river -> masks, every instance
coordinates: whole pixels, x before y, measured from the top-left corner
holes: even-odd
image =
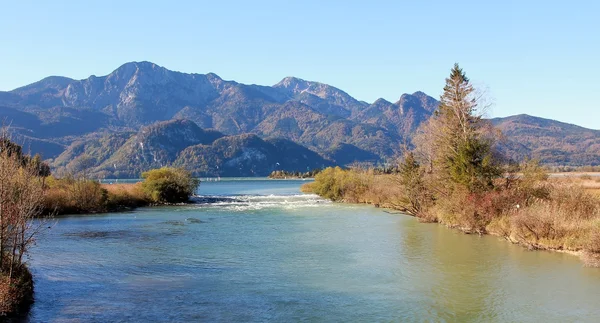
[[[185,206],[141,208],[133,212],[60,218],[40,236],[36,246],[32,248],[29,263],[34,275],[36,301],[30,313],[30,322],[203,322],[294,321],[339,322],[441,321],[452,322],[550,322],[597,321],[600,315],[600,269],[584,268],[578,258],[567,254],[526,250],[495,237],[466,235],[436,224],[424,224],[411,217],[368,206],[336,204],[299,192],[301,180],[225,180],[218,182],[203,182],[199,191],[206,204]]]

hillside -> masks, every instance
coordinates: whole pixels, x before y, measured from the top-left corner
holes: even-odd
[[[138,167],[148,167],[175,162],[178,153],[190,146],[198,145],[194,131],[188,133],[190,141],[172,143],[172,147],[159,153],[151,150],[139,151],[135,141],[144,134],[133,135],[144,129],[153,129],[157,123],[173,120],[187,120],[201,129],[211,129],[223,136],[233,136],[251,133],[263,138],[282,138],[303,146],[338,164],[346,164],[356,161],[379,162],[395,158],[401,154],[401,147],[409,145],[417,127],[433,114],[438,104],[437,100],[422,92],[401,95],[398,101],[392,103],[381,98],[370,104],[356,99],[340,89],[326,84],[287,77],[272,86],[250,85],[224,80],[215,74],[190,74],[172,71],[149,62],[129,62],[105,76],[92,76],[82,80],[53,76],[8,92],[0,92],[0,118],[9,125],[14,138],[34,153],[42,153],[45,158],[54,160],[53,167],[64,168],[83,151],[96,156],[95,166],[109,173],[115,173],[115,165],[137,163]],[[501,146],[507,155],[519,160],[527,156],[537,157],[547,164],[600,165],[598,150],[598,131],[529,116],[514,116],[491,120],[505,132],[506,141]],[[133,170],[127,166],[122,172],[129,174]],[[97,155],[96,150],[105,151]]]
[[[496,127],[501,130],[506,138],[506,152],[516,159],[521,159],[527,157],[538,159],[549,165],[600,165],[600,131],[588,129],[571,124],[522,114],[503,118],[496,118],[491,120]]]
[[[13,132],[22,134],[32,141],[43,139],[66,147],[81,137],[95,132],[112,131],[137,131],[142,127],[156,122],[174,119],[188,119],[203,128],[211,128],[228,135],[255,133],[266,138],[275,136],[290,139],[315,150],[327,150],[341,143],[352,145],[375,154],[381,159],[398,154],[397,143],[401,134],[389,128],[384,130],[378,122],[363,122],[356,117],[369,105],[353,98],[345,92],[329,85],[288,77],[273,86],[246,85],[231,81],[225,81],[215,74],[188,74],[170,71],[150,62],[131,62],[123,65],[109,75],[78,80],[59,77],[50,77],[38,82],[7,92],[0,93],[0,116],[12,121]],[[45,157],[54,158],[58,155],[56,149],[45,149]],[[286,129],[296,125],[304,130],[300,133],[287,133]],[[302,128],[308,122],[311,126],[306,129]]]
[[[88,138],[73,143],[50,164],[59,174],[85,171],[90,176],[100,178],[139,178],[143,171],[164,166],[180,166],[190,170],[195,176],[265,176],[274,170],[290,170],[322,168],[334,164],[302,146],[283,139],[264,140],[253,134],[226,136],[214,130],[205,130],[188,120],[170,120],[143,127],[136,133],[108,133],[96,138]]]

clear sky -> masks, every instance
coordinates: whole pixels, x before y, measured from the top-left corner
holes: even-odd
[[[16,1],[0,0],[0,90],[10,90],[50,75],[60,75],[80,79],[93,75],[106,75],[127,61],[151,61],[172,70],[193,73],[214,72],[223,78],[245,83],[273,85],[287,75],[323,82],[340,88],[360,100],[371,102],[381,97],[394,102],[403,94],[421,90],[437,98],[454,62],[459,62],[475,85],[487,88],[495,104],[487,116],[503,116],[524,113],[600,129],[600,1],[410,1],[312,1],[149,1]]]

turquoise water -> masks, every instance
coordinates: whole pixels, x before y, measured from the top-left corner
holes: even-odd
[[[553,322],[597,321],[600,316],[600,270],[583,267],[577,258],[566,254],[529,251],[496,238],[465,235],[434,224],[420,224],[413,218],[366,206],[332,204],[315,196],[299,193],[299,186],[306,181],[226,180],[219,182],[203,182],[199,193],[207,204],[171,207],[144,208],[128,213],[60,218],[41,236],[31,253],[30,264],[36,284],[36,301],[29,316],[31,322],[262,322],[266,321],[363,322],[417,321]]]

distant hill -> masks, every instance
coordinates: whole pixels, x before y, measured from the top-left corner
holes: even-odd
[[[518,160],[527,157],[538,159],[549,165],[600,165],[600,131],[588,129],[578,126],[553,120],[530,116],[524,114],[502,118],[496,118],[491,120],[496,127],[501,130],[506,138],[504,145],[505,153]]]
[[[190,74],[172,71],[149,62],[129,62],[105,76],[92,76],[82,80],[53,76],[8,92],[0,92],[0,119],[10,126],[14,138],[34,153],[42,153],[45,158],[52,159],[53,168],[65,170],[79,155],[94,156],[94,166],[98,173],[127,174],[158,165],[176,163],[192,167],[193,153],[207,153],[206,147],[187,148],[200,145],[209,146],[202,138],[220,139],[231,135],[249,145],[255,145],[254,141],[234,136],[254,134],[267,145],[273,137],[301,145],[333,163],[343,165],[358,161],[380,162],[399,157],[404,146],[409,145],[418,126],[430,117],[438,105],[438,101],[424,93],[402,94],[396,103],[380,99],[370,104],[356,99],[345,92],[330,85],[288,76],[273,86],[250,85],[224,80],[215,74]],[[515,116],[491,120],[505,132],[506,139],[501,147],[509,156],[518,159],[528,156],[538,157],[547,164],[600,165],[597,143],[599,139],[598,131],[529,116]],[[186,133],[178,133],[172,127],[185,129]],[[161,133],[155,138],[145,132]],[[162,122],[179,119],[175,124]],[[147,143],[143,151],[139,142]],[[177,135],[185,139],[179,143]],[[168,139],[166,133],[176,136]],[[186,150],[185,157],[179,156]]]
[[[88,138],[73,143],[50,164],[58,172],[79,172],[85,167],[88,174],[94,177],[107,178],[138,178],[143,171],[164,166],[180,166],[190,170],[195,176],[266,176],[274,170],[284,170],[313,169],[334,165],[331,161],[326,160],[318,154],[290,141],[279,139],[264,140],[253,134],[226,136],[216,130],[205,130],[188,120],[170,120],[143,127],[136,133],[108,133],[97,138]]]

